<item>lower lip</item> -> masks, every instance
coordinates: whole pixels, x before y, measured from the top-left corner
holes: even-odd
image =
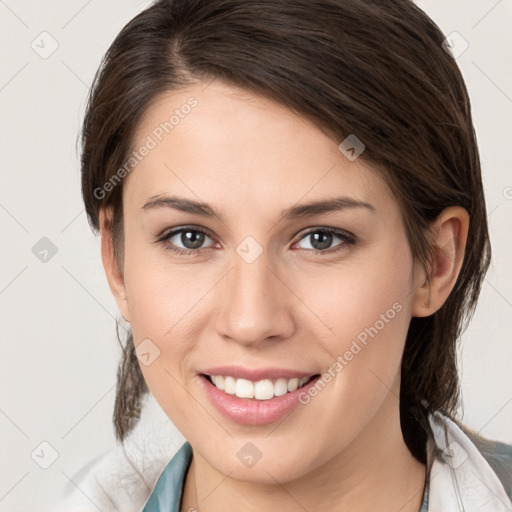
[[[200,381],[211,401],[220,413],[231,420],[239,424],[246,425],[256,425],[254,426],[269,424],[281,420],[291,413],[296,407],[300,405],[299,398],[300,394],[308,391],[316,382],[321,376],[317,376],[300,388],[281,396],[266,400],[261,400],[241,398],[228,394],[214,386],[206,377],[200,375]]]

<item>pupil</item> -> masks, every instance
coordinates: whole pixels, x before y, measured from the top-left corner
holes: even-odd
[[[190,249],[200,248],[204,240],[204,235],[201,233],[193,231],[185,231],[187,232],[182,232],[181,236],[181,240],[184,246]]]
[[[318,250],[325,249],[329,248],[332,242],[332,237],[333,235],[329,233],[315,233],[311,235],[313,237],[312,246],[316,249]]]

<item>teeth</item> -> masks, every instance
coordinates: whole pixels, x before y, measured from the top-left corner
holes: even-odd
[[[235,386],[235,396],[242,398],[254,398],[254,385],[251,381],[244,379],[237,379]]]
[[[297,378],[293,378],[289,380],[287,384],[287,388],[289,392],[293,391],[297,389],[299,385],[299,379]]]
[[[230,376],[226,376],[225,378],[224,376],[224,391],[229,394],[234,395],[235,395],[235,386],[236,382],[234,378]]]
[[[288,383],[287,379],[283,378],[279,378],[274,385],[274,395],[277,396],[281,396],[287,393],[288,391]]]
[[[266,400],[270,399],[274,397],[275,393],[274,385],[271,380],[268,379],[259,381],[254,384],[254,398],[261,400]]]
[[[245,379],[236,379],[230,376],[214,375],[210,377],[213,383],[218,389],[222,390],[228,394],[236,396],[240,398],[248,398],[260,400],[267,400],[271,399],[275,396],[281,396],[289,392],[293,391],[302,386],[310,379],[309,377],[288,379],[280,378],[274,382],[270,379],[266,379],[255,382]]]
[[[225,380],[223,376],[211,376],[211,378],[216,387],[221,390],[224,390],[225,382]]]

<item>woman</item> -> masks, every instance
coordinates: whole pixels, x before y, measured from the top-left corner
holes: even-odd
[[[512,446],[482,439],[454,419],[458,401],[456,342],[475,305],[491,257],[478,153],[465,84],[440,31],[411,1],[311,0],[161,0],[137,16],[121,31],[106,55],[92,89],[83,128],[82,180],[84,203],[92,227],[101,232],[103,262],[110,287],[130,331],[119,375],[114,424],[122,442],[138,420],[142,398],[149,390],[187,441],[166,467],[147,500],[144,511],[291,510],[414,511],[511,510]]]

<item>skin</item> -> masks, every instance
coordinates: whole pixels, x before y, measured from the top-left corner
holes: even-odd
[[[208,86],[204,82],[162,95],[150,106],[138,127],[133,146],[139,148],[156,127],[193,95],[199,103],[136,167],[123,182],[124,256],[117,265],[109,224],[110,211],[101,211],[102,257],[109,284],[124,318],[131,324],[136,346],[147,338],[159,348],[161,354],[148,366],[140,365],[149,388],[165,412],[193,447],[193,460],[186,478],[181,511],[198,508],[202,511],[320,511],[418,511],[424,490],[425,467],[410,454],[403,440],[399,418],[400,364],[410,318],[433,314],[448,297],[461,266],[469,221],[466,211],[458,207],[447,208],[432,226],[433,262],[428,285],[423,267],[412,258],[398,204],[378,172],[359,158],[351,163],[338,149],[339,142],[306,119],[269,100],[216,80]],[[223,364],[238,364],[253,368],[276,366],[317,373],[324,373],[366,327],[373,326],[397,302],[403,307],[309,404],[300,406],[281,422],[256,427],[238,425],[220,414],[201,390],[197,373],[200,369]],[[291,206],[343,196],[369,203],[374,209],[358,207],[289,220],[281,218],[281,212]],[[166,207],[142,208],[153,199],[172,195],[208,203],[219,216],[208,218]],[[157,241],[161,234],[190,224],[208,231],[201,248],[192,256],[174,254],[168,246],[187,247],[179,233],[167,241]],[[357,238],[351,245],[334,235],[324,252],[315,253],[310,229],[328,227],[347,231]],[[248,235],[255,239],[263,251],[251,264],[235,251]],[[236,454],[249,441],[262,453],[262,458],[249,469]]]

